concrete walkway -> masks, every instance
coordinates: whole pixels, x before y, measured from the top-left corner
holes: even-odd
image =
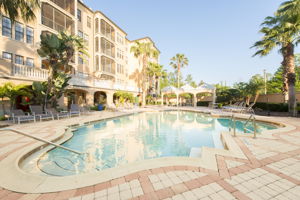
[[[300,118],[274,118],[275,121],[290,124],[296,127],[296,129],[285,133],[274,133],[272,139],[260,138],[254,139],[243,135],[233,138],[248,159],[244,159],[227,156],[216,156],[218,171],[209,170],[201,167],[179,166],[171,166],[140,171],[115,179],[82,188],[58,192],[42,194],[31,194],[19,193],[0,188],[0,200],[60,200],[64,199],[77,200],[94,200],[143,199],[147,199],[151,200],[160,199],[172,199],[177,200],[184,199],[188,200],[199,199],[251,199],[256,200],[265,199],[300,200]],[[123,113],[102,112],[89,116],[85,116],[57,121],[53,121],[31,124],[15,125],[14,128],[32,133],[34,135],[48,139],[53,139],[58,136],[52,133],[53,127],[70,125],[97,118],[104,118],[120,115]],[[0,162],[15,153],[37,142],[25,137],[11,133],[0,133]]]

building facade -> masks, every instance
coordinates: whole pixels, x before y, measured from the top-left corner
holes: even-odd
[[[140,59],[135,57],[130,51],[131,46],[137,41],[142,42],[149,42],[153,44],[153,48],[157,49],[153,41],[148,37],[132,41],[127,39],[127,33],[101,12],[90,9],[81,0],[41,0],[41,4],[40,9],[36,10],[36,19],[26,23],[20,19],[13,23],[3,12],[0,16],[0,84],[7,82],[12,82],[16,84],[30,84],[34,81],[46,81],[48,76],[48,70],[43,68],[43,61],[37,53],[40,41],[40,35],[46,33],[52,33],[56,34],[61,31],[65,31],[70,34],[74,34],[83,38],[88,51],[89,56],[84,59],[76,53],[74,61],[71,63],[74,69],[72,74],[72,78],[69,82],[70,86],[64,96],[59,101],[60,106],[66,107],[72,103],[84,105],[90,105],[97,104],[103,97],[107,103],[113,103],[113,94],[118,90],[130,92],[137,96],[141,91],[138,78],[135,74],[142,71],[142,65]],[[159,59],[150,58],[152,62],[158,62]]]

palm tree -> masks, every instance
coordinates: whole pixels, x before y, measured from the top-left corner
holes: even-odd
[[[187,56],[186,58],[184,54],[176,54],[175,56],[171,58],[170,66],[171,66],[176,70],[177,68],[177,85],[178,89],[180,86],[180,82],[179,78],[180,76],[180,72],[181,68],[182,68],[188,65],[188,61],[189,63]]]
[[[141,82],[144,83],[146,82],[147,70],[150,58],[156,58],[159,56],[159,52],[152,47],[154,46],[150,43],[141,43],[137,41],[131,48],[130,50],[134,55],[137,58],[141,59],[142,61]],[[145,106],[146,102],[146,93],[147,87],[146,89],[146,84],[141,84],[142,90],[142,106]]]
[[[86,49],[84,45],[83,39],[77,36],[72,35],[68,35],[62,32],[57,35],[55,34],[49,34],[41,35],[41,41],[40,48],[37,50],[39,55],[44,59],[44,63],[49,70],[49,73],[46,93],[45,98],[44,106],[47,106],[49,94],[53,94],[56,92],[54,86],[56,78],[59,76],[59,72],[70,72],[73,67],[69,64],[75,54],[76,51],[79,52],[79,56],[88,55],[85,49]]]
[[[265,86],[264,82],[264,78],[260,75],[259,74],[252,76],[252,77],[249,82],[249,86],[250,92],[254,98],[253,102],[256,103],[256,102],[258,98],[260,93],[261,94],[264,90],[264,86]]]
[[[262,24],[263,28],[259,31],[264,35],[261,41],[256,42],[253,46],[259,50],[254,54],[254,56],[258,55],[265,56],[269,54],[274,48],[278,46],[280,47],[280,51],[283,57],[282,65],[284,70],[283,77],[284,81],[284,92],[288,92],[289,102],[289,111],[291,115],[295,116],[296,114],[295,82],[295,67],[294,46],[298,44],[300,40],[299,35],[300,27],[300,23],[299,0],[292,0],[283,3],[273,17],[267,17]]]
[[[18,85],[14,85],[14,84],[10,82],[6,82],[3,86],[3,90],[5,91],[5,95],[3,96],[9,98],[10,101],[10,105],[11,109],[15,108],[16,104],[16,98],[19,96],[31,96],[31,95],[28,89],[28,86],[23,84]]]
[[[147,69],[147,73],[152,84],[150,85],[155,89],[155,93],[157,96],[159,87],[159,82],[160,78],[164,75],[165,71],[163,68],[163,66],[157,63],[149,62],[149,65]]]
[[[37,7],[39,7],[39,0],[0,0],[0,10],[1,10],[6,14],[7,14],[12,21],[14,21],[18,18],[21,17],[25,22],[35,19],[36,16],[35,16],[34,12]]]

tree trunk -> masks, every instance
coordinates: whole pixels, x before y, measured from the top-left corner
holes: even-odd
[[[287,69],[286,64],[287,66],[286,56],[284,56],[284,58],[282,62],[283,70],[282,78],[283,82],[283,88],[284,102],[287,103],[288,103],[289,98],[288,91],[288,84],[287,71],[286,71]],[[283,54],[286,54],[284,50],[283,49]]]
[[[294,46],[291,42],[284,47],[283,54],[285,58],[285,66],[284,66],[286,73],[288,85],[288,94],[289,98],[288,102],[289,106],[289,111],[290,115],[295,117],[297,113],[296,110],[296,100],[295,93],[296,95],[295,88],[296,77],[295,72],[295,65],[294,50]]]
[[[4,98],[2,96],[2,102],[1,100],[2,105],[3,115],[5,115],[6,114],[4,102]]]
[[[180,82],[179,78],[180,70],[180,64],[178,64],[177,69],[178,67],[177,72],[177,87],[180,88]]]
[[[147,58],[144,54],[143,58],[143,62],[142,75],[142,106],[144,107],[146,104],[146,86],[145,88],[146,82],[145,78],[146,76],[146,68]]]
[[[259,94],[258,92],[255,96],[253,103],[257,103],[256,102],[259,96]],[[248,105],[249,105],[249,104],[248,103]]]
[[[51,87],[52,83],[52,77],[53,71],[51,67],[49,67],[49,72],[47,84],[47,88],[45,96],[44,103],[43,107],[46,108],[47,106],[48,100],[48,96],[50,92],[52,85]]]

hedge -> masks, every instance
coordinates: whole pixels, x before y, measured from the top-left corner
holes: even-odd
[[[197,106],[204,106],[208,107],[210,102],[208,101],[198,101],[197,104]]]
[[[288,112],[288,104],[286,103],[261,103],[259,102],[254,105],[254,109],[258,108],[266,111],[281,112]],[[300,106],[300,104],[298,104],[298,109]]]

